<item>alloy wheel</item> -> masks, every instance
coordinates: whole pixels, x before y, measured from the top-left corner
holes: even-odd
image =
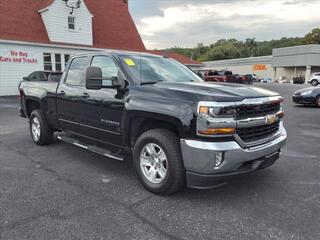
[[[150,182],[154,184],[161,184],[166,178],[168,170],[168,161],[166,155],[164,151],[159,145],[152,143],[147,143],[142,149],[140,155],[140,167],[145,178]]]
[[[37,117],[33,117],[31,124],[31,128],[32,136],[35,141],[39,141],[40,140],[41,132],[41,128],[39,119]]]

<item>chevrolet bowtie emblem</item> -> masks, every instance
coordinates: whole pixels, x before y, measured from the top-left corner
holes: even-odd
[[[277,121],[277,117],[274,115],[268,115],[266,118],[266,123],[270,125],[276,122]]]

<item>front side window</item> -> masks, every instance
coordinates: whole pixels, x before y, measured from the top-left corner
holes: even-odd
[[[102,77],[111,79],[109,78],[117,77],[119,69],[117,65],[112,58],[113,57],[105,56],[97,56],[93,58],[91,65],[92,66],[101,68],[102,72]],[[110,80],[103,80],[101,84],[106,86],[111,84]]]
[[[97,56],[93,58],[91,65],[92,66],[101,68],[102,72],[102,77],[104,78],[108,78],[117,77],[118,71],[118,67],[112,58],[107,56]]]
[[[183,65],[172,59],[164,57],[151,56],[129,55],[122,55],[121,58],[123,64],[132,77],[133,75],[133,80],[143,84],[144,83],[152,83],[160,81],[177,82],[186,82],[195,81],[199,82],[203,81],[199,76]]]
[[[75,30],[75,17],[69,16],[68,17],[68,28],[72,30]]]
[[[82,57],[78,58],[74,58],[72,61],[68,71],[66,80],[66,84],[76,86],[84,85],[84,81],[85,77],[84,74],[87,61],[87,58],[85,57]]]
[[[52,64],[51,53],[45,53],[43,54],[44,62],[44,70],[47,71],[52,71]]]

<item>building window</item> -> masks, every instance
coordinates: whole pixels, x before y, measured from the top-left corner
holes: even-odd
[[[55,61],[56,71],[60,72],[61,71],[62,71],[61,55],[62,54],[55,54]]]
[[[75,17],[69,16],[68,17],[68,28],[72,30],[75,30]]]
[[[45,53],[43,54],[44,60],[44,70],[47,71],[52,71],[52,64],[51,53]]]
[[[65,54],[64,57],[65,62],[65,66],[66,66],[70,58],[70,55],[69,54]]]

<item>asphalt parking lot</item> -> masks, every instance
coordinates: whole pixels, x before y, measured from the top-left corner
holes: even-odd
[[[300,107],[292,105],[291,96],[295,90],[304,87],[299,85],[264,84],[263,87],[280,92],[285,99],[285,108],[286,112],[285,123],[288,133],[288,142],[278,162],[269,169],[236,178],[220,188],[209,190],[201,190],[185,189],[171,197],[161,197],[147,192],[138,182],[130,162],[117,162],[58,141],[49,146],[39,147],[34,144],[29,135],[27,121],[18,117],[17,98],[0,98],[0,239],[30,239],[34,240],[53,239],[216,239],[320,239],[320,109],[309,107]]]

